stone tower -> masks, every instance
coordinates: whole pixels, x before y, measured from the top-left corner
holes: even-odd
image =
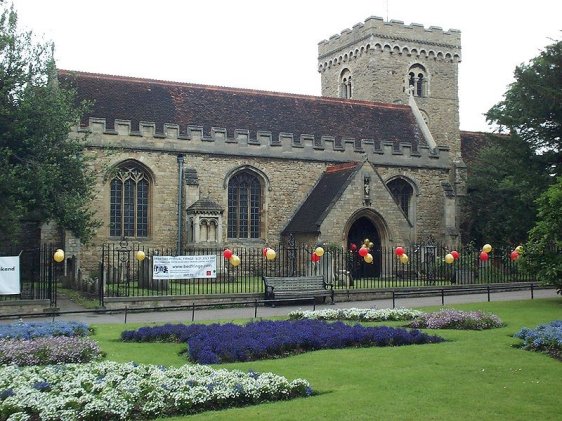
[[[390,103],[408,104],[411,94],[437,145],[449,147],[452,159],[460,157],[459,107],[458,94],[458,64],[461,59],[461,42],[460,31],[456,30],[443,31],[440,27],[430,27],[426,29],[420,24],[405,25],[402,21],[392,20],[386,23],[381,17],[370,17],[364,22],[320,42],[318,46],[318,69],[321,74],[322,95],[327,96]]]

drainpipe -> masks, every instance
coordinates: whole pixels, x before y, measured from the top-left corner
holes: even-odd
[[[182,251],[182,231],[183,209],[183,173],[184,155],[180,153],[177,157],[178,167],[178,221],[177,244],[177,255],[181,255]]]

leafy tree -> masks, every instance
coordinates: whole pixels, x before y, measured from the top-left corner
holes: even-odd
[[[470,167],[467,185],[469,197],[464,207],[463,240],[470,240],[478,244],[490,243],[500,245],[515,245],[526,241],[528,232],[533,226],[536,220],[536,198],[547,188],[549,180],[542,163],[526,142],[516,136],[489,136],[485,144]]]
[[[512,134],[516,134],[525,141],[536,151],[541,154],[546,166],[550,167],[553,172],[559,176],[562,170],[562,41],[558,41],[549,46],[527,64],[522,64],[516,68],[514,74],[515,80],[509,87],[502,100],[491,108],[486,115],[488,122],[498,124],[500,129],[507,128]]]
[[[13,7],[0,0],[0,232],[7,236],[15,234],[22,221],[31,219],[40,222],[54,221],[64,228],[70,230],[83,241],[89,240],[97,224],[88,205],[93,194],[94,178],[84,154],[84,139],[69,137],[70,130],[85,110],[87,104],[75,105],[74,92],[58,86],[52,46],[46,43],[36,43],[31,32],[19,32],[17,26],[17,14]]]
[[[538,220],[534,228],[530,231],[529,240],[525,246],[523,255],[521,261],[524,268],[535,274],[538,280],[547,284],[556,286],[560,294],[562,290],[562,219],[561,215],[562,203],[562,176],[559,176],[555,184],[551,185],[537,200],[538,208]]]

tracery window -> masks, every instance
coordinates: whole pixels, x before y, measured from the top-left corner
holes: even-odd
[[[397,178],[390,181],[387,185],[393,196],[395,201],[401,208],[406,216],[411,220],[412,213],[411,206],[411,202],[413,194],[413,189],[411,185],[405,180],[401,178]]]
[[[148,237],[149,233],[149,202],[150,184],[148,176],[145,171],[133,164],[128,164],[120,167],[110,183],[110,236],[121,237]]]
[[[262,187],[260,181],[257,176],[248,171],[244,171],[235,175],[229,180],[228,187],[228,238],[260,238],[262,199]]]

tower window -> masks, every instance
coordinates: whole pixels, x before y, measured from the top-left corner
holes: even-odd
[[[407,81],[408,92],[412,92],[413,95],[419,97],[424,97],[428,96],[429,89],[427,73],[424,67],[419,64],[417,64],[410,67],[408,74]]]
[[[341,74],[340,77],[340,97],[343,98],[348,99],[352,98],[352,78],[351,73],[348,69],[344,69]]]
[[[402,178],[397,178],[390,181],[387,185],[395,201],[400,207],[406,216],[411,220],[413,219],[412,199],[413,195],[413,189],[409,182],[408,182]]]

